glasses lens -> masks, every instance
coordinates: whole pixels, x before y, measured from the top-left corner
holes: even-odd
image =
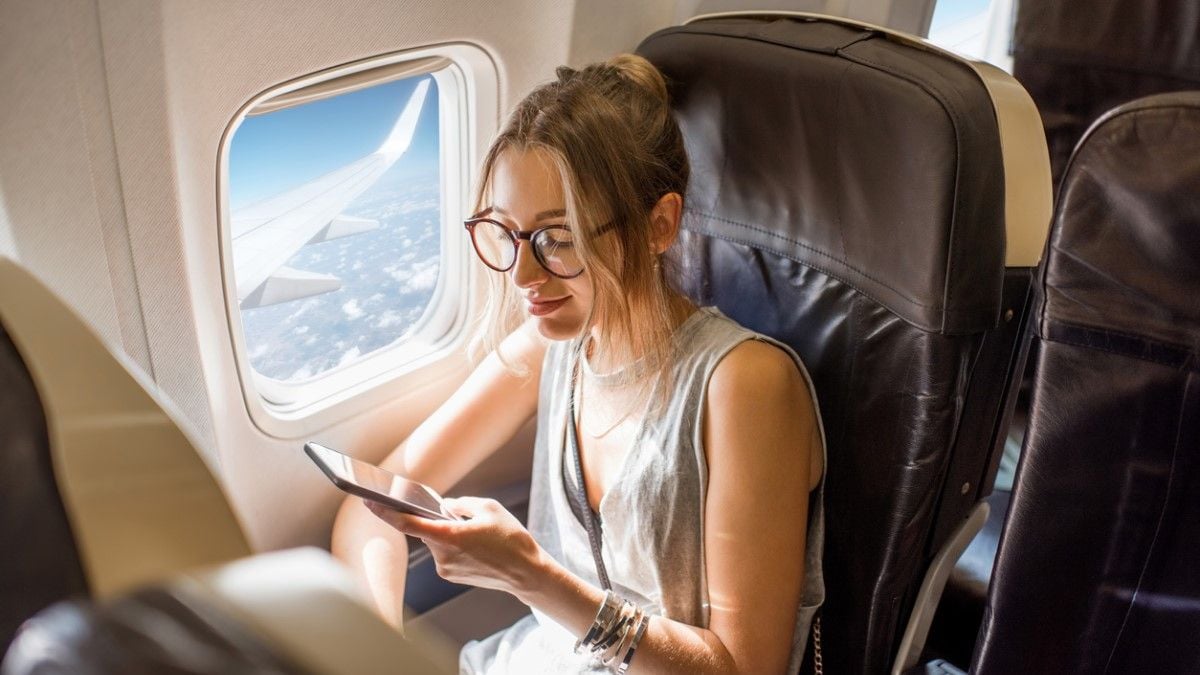
[[[534,237],[533,243],[541,260],[548,270],[557,275],[567,277],[575,276],[583,270],[583,265],[576,250],[571,232],[566,229],[554,228],[543,230]]]
[[[475,222],[473,236],[473,241],[477,253],[486,264],[497,269],[506,270],[513,264],[515,257],[515,248],[511,237],[505,228],[496,223],[484,220]]]

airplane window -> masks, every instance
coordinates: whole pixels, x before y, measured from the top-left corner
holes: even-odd
[[[307,380],[402,339],[423,317],[438,280],[440,264],[438,121],[436,86],[429,76],[396,81],[246,118],[230,144],[229,185],[234,268],[248,357],[254,369],[269,378],[290,382]]]
[[[453,253],[466,246],[462,234],[446,224],[461,218],[465,137],[463,72],[448,58],[433,57],[363,70],[362,66],[348,67],[352,72],[290,85],[253,103],[226,133],[222,240],[227,302],[239,363],[265,404],[292,411],[397,370],[443,348],[463,323],[466,266]]]
[[[970,59],[986,61],[1008,72],[1012,71],[1011,41],[1015,15],[1015,0],[937,0],[930,26],[928,40],[936,45]]]

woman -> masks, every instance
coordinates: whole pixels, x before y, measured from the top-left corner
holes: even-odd
[[[403,533],[424,539],[447,580],[507,591],[532,608],[534,614],[481,642],[468,643],[459,658],[463,672],[733,672],[764,673],[796,668],[805,648],[812,615],[823,596],[820,565],[823,438],[810,385],[798,358],[787,347],[737,326],[714,309],[699,309],[668,285],[663,255],[678,233],[688,172],[682,138],[669,110],[663,76],[641,57],[627,55],[577,71],[567,68],[523,100],[485,158],[475,216],[467,221],[477,256],[495,272],[487,320],[495,346],[458,391],[382,464],[443,491],[538,415],[528,531],[495,501],[471,498],[446,500],[463,521],[426,521],[350,498],[337,516],[333,551],[354,569],[387,619],[399,623],[406,561]]]

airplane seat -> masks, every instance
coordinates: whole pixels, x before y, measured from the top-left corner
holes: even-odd
[[[241,529],[219,486],[164,402],[139,372],[112,353],[63,302],[14,261],[0,256],[0,401],[0,441],[7,463],[0,498],[0,587],[4,601],[0,607],[0,638],[6,646],[17,625],[40,607],[71,595],[89,593],[102,597],[189,567],[235,559],[251,553]]]
[[[1200,502],[1195,497],[1200,484],[1200,190],[1200,91],[1146,97],[1109,111],[1088,130],[1067,164],[1039,282],[1040,307],[1034,321],[1037,354],[1029,422],[972,667],[973,673],[1054,672],[1200,672]]]
[[[877,673],[914,665],[949,568],[987,516],[982,500],[990,490],[1024,354],[1021,341],[1032,269],[1044,243],[1050,210],[1049,167],[1037,109],[1011,77],[986,65],[969,63],[911,37],[839,18],[779,13],[713,15],[654,33],[637,50],[665,73],[692,165],[681,238],[673,251],[682,286],[695,300],[796,348],[812,375],[827,436],[826,507],[822,625],[823,664],[832,672]]]
[[[8,554],[0,556],[0,618],[0,654],[8,645],[21,622],[45,606],[70,596],[87,594],[87,587],[79,555],[56,484],[50,459],[46,426],[40,401],[31,376],[4,329],[0,323],[0,443],[7,468],[0,476],[0,540]]]
[[[442,637],[410,626],[404,640],[364,604],[352,578],[325,550],[306,548],[269,553],[179,575],[97,602],[82,600],[65,601],[45,609],[27,622],[0,665],[2,675],[39,675],[86,672],[95,675],[128,675],[132,673],[172,673],[192,675],[266,674],[347,675],[399,672],[427,675],[457,671],[457,654]]]
[[[1200,88],[1200,42],[1196,38],[1200,26],[1195,4],[1173,0],[1093,0],[1087,3],[1016,0],[1016,19],[1012,34],[1013,75],[1024,85],[1040,108],[1050,149],[1054,185],[1058,185],[1068,158],[1083,134],[1102,114],[1118,105],[1148,95]]]

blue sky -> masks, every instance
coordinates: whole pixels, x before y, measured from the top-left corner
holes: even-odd
[[[935,7],[930,30],[931,35],[944,26],[954,23],[967,17],[985,10],[990,4],[991,0],[938,0]]]
[[[393,126],[416,86],[423,78],[411,78],[369,88],[243,120],[232,139],[229,156],[230,209],[234,209],[275,195],[353,162],[377,149]],[[412,145],[388,173],[393,177],[423,175],[436,171],[439,140],[437,84],[433,82],[424,104]]]

